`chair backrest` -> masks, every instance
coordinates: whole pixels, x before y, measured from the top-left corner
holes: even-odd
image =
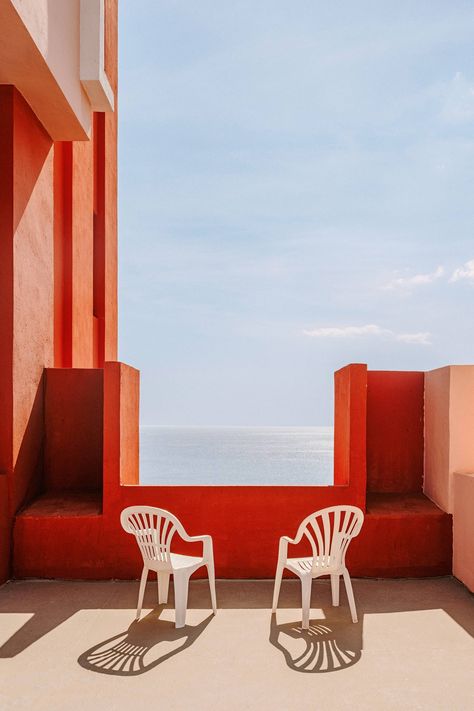
[[[127,533],[134,534],[145,564],[153,561],[153,567],[165,570],[171,570],[170,550],[172,538],[176,532],[182,530],[182,526],[178,519],[169,512],[159,508],[147,506],[132,506],[123,510],[121,514],[121,525]]]
[[[312,550],[313,556],[312,573],[319,571],[323,568],[335,569],[345,565],[345,557],[350,541],[360,533],[364,518],[362,510],[357,507],[341,505],[326,508],[310,514],[301,524],[298,531],[297,538],[303,535],[309,540]]]

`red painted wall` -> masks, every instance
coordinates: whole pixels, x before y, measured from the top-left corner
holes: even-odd
[[[99,369],[47,369],[45,375],[45,394],[44,421],[45,441],[44,470],[44,489],[48,491],[55,490],[85,489],[102,490],[103,430],[102,426],[103,400],[103,371]]]
[[[367,486],[369,492],[402,493],[421,492],[423,479],[424,423],[424,372],[415,372],[368,371],[367,411]]]
[[[213,536],[217,575],[221,577],[273,577],[279,537],[284,534],[293,535],[302,519],[310,512],[329,505],[347,503],[365,506],[365,454],[365,439],[361,439],[361,432],[365,432],[367,380],[366,366],[349,366],[336,374],[336,422],[341,415],[340,435],[336,443],[338,462],[349,462],[348,486],[318,487],[213,486],[143,487],[138,485],[138,371],[119,363],[107,363],[104,372],[104,489],[103,516],[86,514],[77,502],[77,515],[45,516],[49,503],[40,503],[17,519],[15,538],[15,571],[18,576],[35,575],[99,578],[134,578],[140,573],[140,557],[134,540],[123,533],[119,520],[121,510],[127,506],[146,503],[171,510],[179,517],[191,534],[208,533]],[[388,495],[369,495],[367,515],[362,533],[351,548],[348,561],[353,575],[429,575],[448,574],[451,569],[451,518],[422,496]],[[41,543],[32,556],[32,547],[39,539]],[[69,509],[75,506],[74,499],[66,502]],[[73,546],[76,554],[71,558],[69,545]],[[305,551],[303,547],[295,550],[295,554]]]
[[[366,416],[367,408],[367,366],[363,364],[352,364],[337,371],[334,376],[335,397],[334,420],[334,485],[352,486],[357,488],[357,494],[354,498],[355,504],[365,509],[366,471],[366,432],[367,420]]]
[[[0,525],[5,531],[10,532],[12,516],[22,504],[37,492],[41,475],[43,382],[43,368],[53,364],[53,163],[52,142],[29,107],[13,86],[0,86],[0,343],[0,400],[2,404],[2,420],[0,430],[0,470],[4,478],[0,490],[8,500],[0,503],[4,518]],[[0,580],[8,575],[10,555],[3,546],[0,563]],[[6,539],[10,542],[9,532]]]

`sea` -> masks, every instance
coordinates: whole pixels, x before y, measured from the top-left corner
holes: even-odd
[[[160,485],[325,485],[333,483],[333,445],[334,433],[332,427],[188,427],[142,426],[140,430],[140,484]]]

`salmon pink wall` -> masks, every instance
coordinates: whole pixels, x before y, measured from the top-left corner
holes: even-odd
[[[425,410],[426,414],[425,431],[425,473],[424,492],[445,511],[452,513],[454,505],[454,472],[470,472],[474,470],[474,366],[449,366],[426,373]]]
[[[367,481],[368,491],[379,493],[404,493],[421,492],[423,479],[424,415],[424,372],[368,371],[367,413]]]
[[[451,381],[450,394],[450,429],[449,467],[451,472],[459,472],[470,473],[474,471],[474,366],[462,366],[450,366]]]
[[[456,473],[454,476],[453,497],[453,574],[466,585],[470,591],[474,593],[474,473]]]
[[[118,313],[117,284],[118,265],[117,246],[117,142],[118,112],[103,114],[104,131],[103,176],[103,189],[104,193],[103,212],[104,248],[103,252],[104,266],[103,278],[104,282],[104,294],[103,361],[117,361],[118,328]],[[118,23],[117,0],[105,0],[105,68],[108,79],[115,96],[118,92]]]
[[[424,465],[424,493],[433,501],[445,511],[452,512],[452,507],[450,502],[449,485],[450,417],[449,409],[451,374],[450,367],[444,367],[427,372],[425,376],[425,442]]]
[[[15,85],[54,140],[86,140],[91,126],[91,110],[89,102],[80,82],[79,63],[80,19],[79,10],[80,0],[33,0],[29,3],[22,0],[0,0],[0,83]]]

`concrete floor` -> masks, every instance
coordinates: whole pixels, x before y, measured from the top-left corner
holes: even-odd
[[[419,580],[354,580],[360,623],[352,625],[345,597],[342,593],[340,609],[330,606],[329,580],[316,581],[313,586],[311,629],[301,631],[298,581],[284,581],[277,618],[270,616],[272,581],[218,581],[218,616],[210,616],[207,580],[191,582],[187,627],[175,630],[173,607],[155,606],[156,583],[149,583],[142,620],[133,622],[139,583],[117,582],[11,582],[0,588],[0,710],[27,709],[34,711],[117,709],[239,710],[347,709],[472,711],[474,707],[474,596],[452,578]]]

